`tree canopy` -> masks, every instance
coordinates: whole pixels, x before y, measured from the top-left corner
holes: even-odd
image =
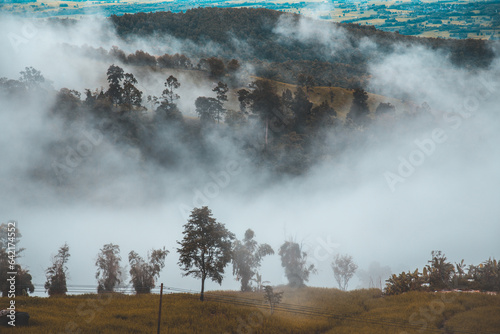
[[[233,268],[233,274],[237,276],[237,279],[241,281],[241,291],[250,291],[251,289],[250,283],[256,273],[258,268],[260,267],[261,261],[265,256],[274,254],[274,251],[270,245],[266,244],[259,244],[254,239],[255,234],[250,228],[245,233],[244,240],[236,240],[233,245],[233,254],[232,258]]]
[[[184,226],[183,237],[182,241],[178,243],[180,247],[177,250],[180,256],[178,262],[185,276],[191,276],[201,279],[201,287],[200,300],[204,301],[204,293],[205,281],[208,277],[213,281],[221,284],[223,279],[224,269],[231,260],[232,252],[232,241],[234,238],[234,234],[227,230],[224,224],[217,222],[213,216],[211,211],[208,207],[204,206],[200,208],[194,208],[191,213],[190,218]]]
[[[169,251],[164,248],[159,249],[152,249],[147,255],[147,261],[134,251],[130,252],[128,257],[130,268],[129,272],[131,277],[130,283],[131,282],[137,294],[143,294],[150,293],[155,286],[156,281],[165,265],[165,259],[169,252]]]
[[[313,264],[307,265],[307,253],[303,251],[301,246],[297,243],[293,241],[286,241],[280,248],[278,253],[281,258],[281,264],[285,270],[285,274],[291,287],[303,287],[308,280],[311,273],[316,273],[316,270]]]
[[[67,276],[68,272],[67,263],[69,259],[70,255],[69,251],[69,247],[66,242],[64,245],[59,248],[58,252],[52,259],[52,267],[47,268],[46,272],[47,280],[44,286],[49,295],[50,296],[61,295],[65,295],[68,290],[67,287]]]

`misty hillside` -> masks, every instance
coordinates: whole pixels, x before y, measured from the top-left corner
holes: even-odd
[[[403,46],[421,46],[442,52],[455,64],[463,67],[486,68],[494,58],[494,54],[490,49],[492,42],[481,40],[456,40],[412,37],[378,30],[373,27],[354,24],[342,24],[303,18],[298,15],[265,9],[243,8],[198,8],[179,13],[165,12],[128,14],[110,17],[119,35],[125,38],[167,35],[192,41],[196,47],[190,47],[185,51],[190,55],[210,57],[215,56],[241,59],[252,62],[257,68],[257,75],[286,82],[297,83],[299,74],[312,75],[318,84],[339,86],[353,88],[357,85],[366,83],[368,75],[367,63],[379,60]],[[213,50],[210,43],[216,43],[219,47]],[[328,48],[323,44],[327,41]]]
[[[337,24],[270,10],[209,8],[173,14],[167,12],[78,19],[32,19],[0,14],[0,49],[0,216],[18,221],[25,250],[20,261],[42,295],[47,266],[59,244],[70,246],[72,256],[67,263],[70,285],[95,286],[95,255],[104,244],[120,245],[124,261],[129,250],[142,254],[165,247],[165,269],[157,272],[159,279],[181,289],[198,289],[199,279],[182,276],[176,251],[193,208],[206,207],[238,238],[250,229],[274,249],[293,240],[303,265],[312,268],[306,284],[311,287],[332,288],[335,284],[332,262],[337,255],[348,253],[359,268],[348,287],[358,289],[379,286],[394,273],[405,273],[400,280],[413,279],[414,267],[427,263],[429,251],[440,249],[447,254],[451,266],[463,259],[461,266],[498,257],[500,166],[500,46],[493,41],[433,39],[410,37],[351,24]],[[288,284],[286,272],[278,254],[264,258],[258,274],[273,287]],[[238,290],[240,285],[228,267],[219,280],[207,282],[206,290]]]
[[[3,94],[19,97],[11,102],[17,106],[41,97],[53,119],[73,127],[91,127],[131,159],[139,158],[142,164],[139,174],[147,179],[148,169],[158,167],[173,171],[186,170],[205,172],[236,154],[251,168],[245,172],[263,171],[268,178],[275,180],[292,175],[304,175],[326,160],[342,170],[354,162],[344,154],[363,148],[375,148],[383,142],[399,141],[400,136],[419,136],[441,123],[442,113],[461,117],[462,111],[441,105],[443,98],[429,99],[426,84],[405,88],[412,70],[439,76],[472,75],[488,70],[493,64],[496,44],[482,40],[449,40],[409,37],[352,24],[337,24],[264,9],[198,8],[182,13],[161,12],[116,16],[97,22],[103,25],[95,31],[106,44],[114,33],[118,36],[109,51],[95,43],[76,45],[69,43],[60,44],[61,50],[84,63],[100,64],[92,70],[95,86],[64,87],[58,91],[51,85],[52,79],[36,69],[26,67],[19,80],[2,79]],[[79,143],[72,131],[64,130],[60,138],[51,138],[44,146],[45,155],[29,167],[31,176],[45,183],[56,184],[66,190],[74,188],[76,179],[69,177],[74,171],[61,161],[71,159],[74,149],[67,147],[68,142]],[[392,57],[424,52],[437,59],[402,69],[384,63]],[[86,22],[66,20],[49,20],[40,29],[77,29]],[[381,69],[390,75],[391,84],[378,82],[375,73]],[[81,175],[91,184],[101,178],[92,169]],[[396,79],[404,83],[386,90]],[[98,147],[99,152],[105,155],[105,149]],[[477,85],[473,89],[485,90]]]

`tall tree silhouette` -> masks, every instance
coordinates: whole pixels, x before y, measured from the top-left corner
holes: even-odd
[[[241,282],[241,291],[250,291],[251,289],[249,283],[256,273],[256,270],[260,267],[261,261],[264,256],[274,254],[274,251],[270,245],[266,244],[258,244],[254,239],[255,233],[249,228],[245,233],[244,240],[235,240],[233,247],[233,256],[232,260],[233,264],[233,272]]]
[[[346,116],[346,120],[348,123],[348,125],[355,126],[366,126],[369,120],[369,109],[367,104],[368,96],[367,92],[361,88],[356,88],[353,93],[353,98],[351,107],[349,112]]]
[[[113,292],[115,287],[121,283],[120,278],[121,273],[120,264],[121,259],[119,246],[111,243],[109,244],[105,244],[98,255],[96,262],[97,270],[96,274],[96,278],[98,281],[98,292]]]
[[[117,104],[122,104],[122,97],[123,89],[121,83],[124,77],[124,72],[122,68],[113,64],[108,68],[107,73],[107,79],[109,86],[108,90],[106,91],[106,95],[110,97],[112,103]]]
[[[302,247],[298,243],[291,241],[286,241],[280,248],[278,253],[281,258],[281,263],[285,270],[285,274],[291,287],[303,287],[308,280],[311,273],[315,273],[316,271],[313,264],[307,265],[307,253],[302,251]]]
[[[68,269],[66,265],[68,261],[70,256],[69,251],[69,247],[66,243],[62,246],[61,246],[57,254],[53,257],[52,262],[52,266],[47,269],[46,272],[47,280],[44,287],[50,296],[59,295],[65,295],[67,291],[67,273]]]
[[[232,251],[231,247],[234,234],[227,230],[224,224],[219,223],[212,216],[212,212],[207,206],[199,208],[194,208],[191,213],[190,218],[184,226],[183,233],[184,237],[182,241],[177,243],[181,246],[177,250],[180,255],[179,264],[184,273],[184,277],[190,275],[201,279],[201,286],[200,301],[204,300],[205,279],[209,278],[221,285],[223,279],[224,269],[231,260]]]
[[[148,254],[147,261],[145,260],[134,251],[129,252],[129,258],[131,281],[137,294],[151,293],[151,289],[155,287],[155,281],[159,276],[160,272],[165,265],[165,259],[169,252],[170,251],[163,249],[151,250]]]

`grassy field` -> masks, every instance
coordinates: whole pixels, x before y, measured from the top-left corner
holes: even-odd
[[[500,333],[500,295],[471,294],[467,293],[431,293],[417,292],[394,296],[383,296],[378,289],[343,292],[336,289],[312,288],[292,289],[283,287],[284,295],[282,303],[272,315],[265,304],[261,293],[243,293],[232,291],[208,292],[205,302],[200,302],[197,294],[164,294],[161,321],[162,333],[357,333],[452,333],[459,332],[482,333]],[[101,295],[83,295],[52,298],[18,297],[16,301],[17,310],[30,312],[30,327],[8,328],[12,333],[156,333],[159,301],[159,295],[143,295],[135,296],[115,294]],[[5,298],[0,298],[0,306],[6,306],[9,301]],[[1,328],[2,333],[10,331]]]
[[[337,22],[352,22],[377,26],[383,25],[387,16],[385,11],[380,11],[377,6],[386,6],[388,14],[399,22],[404,22],[408,20],[423,17],[412,9],[388,8],[393,5],[413,4],[412,0],[389,1],[373,0],[350,2],[356,6],[344,6],[347,2],[342,3],[312,0],[277,0],[273,1],[251,0],[228,0],[217,2],[204,2],[201,6],[228,6],[243,5],[249,7],[265,7],[305,15]],[[42,2],[14,3],[0,3],[0,11],[8,11],[31,16],[40,14],[78,19],[88,15],[104,14],[108,15],[138,12],[161,11],[182,11],[194,7],[187,2],[178,2],[171,0],[105,0],[95,1],[50,0]],[[472,17],[480,23],[481,29],[479,33],[472,31],[466,34],[468,38],[487,39],[492,35],[498,37],[498,27],[492,27],[492,16],[481,16],[480,10],[470,10]],[[437,37],[450,38],[450,31],[440,28],[442,24],[432,24],[427,20],[418,26],[419,28],[408,33],[423,37]],[[442,16],[443,23],[450,21],[454,30],[470,25],[460,15],[455,17]],[[470,0],[448,2],[447,6],[460,5],[477,2]],[[401,24],[396,27],[381,27],[381,30],[398,31],[406,25]],[[439,1],[433,0],[426,0],[418,3],[434,4]],[[424,14],[430,19],[435,12],[431,11]]]

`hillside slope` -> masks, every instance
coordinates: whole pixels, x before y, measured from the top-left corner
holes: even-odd
[[[235,58],[251,62],[257,71],[257,75],[276,80],[291,83],[297,83],[299,74],[311,75],[319,85],[332,85],[350,88],[364,84],[369,80],[367,62],[374,62],[401,47],[406,48],[421,46],[447,54],[451,61],[458,66],[472,68],[486,68],[494,57],[491,42],[480,40],[449,40],[433,38],[421,38],[380,31],[371,26],[363,26],[355,24],[341,24],[324,21],[316,21],[297,15],[264,9],[246,8],[197,8],[181,13],[164,12],[127,14],[120,16],[112,15],[110,19],[118,34],[124,38],[152,36],[174,38],[182,42],[182,52],[191,57],[210,57]]]
[[[284,299],[271,316],[268,306],[264,304],[262,293],[242,293],[234,291],[212,292],[207,293],[205,302],[200,302],[196,294],[167,294],[163,298],[161,333],[354,333],[480,333],[497,333],[500,326],[500,296],[460,293],[410,293],[394,296],[384,296],[376,289],[345,292],[336,289],[314,288],[291,289],[282,287]],[[156,333],[159,295],[147,295],[133,296],[116,294],[108,295],[97,294],[51,298],[19,297],[16,304],[19,311],[29,312],[31,326],[27,328],[16,328],[16,333],[56,333],[68,331],[82,333]],[[0,298],[1,305],[9,301],[5,298]]]

